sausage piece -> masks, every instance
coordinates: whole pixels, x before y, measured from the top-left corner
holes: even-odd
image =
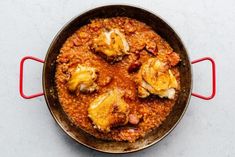
[[[129,117],[129,122],[130,124],[134,124],[134,125],[138,124],[140,120],[137,115],[133,114],[130,114]]]
[[[140,61],[135,61],[133,62],[132,62],[128,68],[128,72],[130,73],[138,71],[140,67],[142,64]]]

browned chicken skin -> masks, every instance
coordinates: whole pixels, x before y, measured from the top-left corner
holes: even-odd
[[[123,93],[118,89],[114,89],[110,91],[101,95],[93,101],[90,105],[88,109],[88,115],[93,122],[94,126],[98,129],[103,132],[109,132],[113,126],[114,127],[119,126],[127,124],[128,120],[129,109],[129,105],[122,99]]]
[[[128,54],[129,49],[129,45],[126,40],[124,34],[123,34],[117,29],[112,29],[108,31],[106,30],[105,30],[96,38],[93,41],[93,47],[94,51],[98,53],[106,59],[111,62],[118,61],[122,59],[124,55]]]
[[[163,97],[170,98],[168,99],[173,99],[175,94],[175,89],[179,88],[178,87],[178,84],[175,77],[169,68],[169,66],[164,62],[157,58],[150,58],[147,62],[142,65],[141,68],[138,73],[138,76],[136,81],[138,85],[138,93],[139,97],[144,98],[148,97],[151,94],[157,95],[162,98]]]
[[[95,82],[97,78],[97,72],[95,68],[79,65],[78,65],[72,73],[70,79],[68,81],[68,89],[72,92],[79,90],[81,92],[85,93],[89,93],[93,92],[99,88]]]

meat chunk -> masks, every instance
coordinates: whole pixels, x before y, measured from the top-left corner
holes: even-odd
[[[129,49],[129,45],[124,35],[117,29],[111,29],[110,31],[104,30],[98,37],[93,40],[93,46],[92,46],[95,52],[99,53],[102,56],[109,61],[114,62],[114,61],[118,61],[122,59],[124,55],[128,54]]]
[[[95,127],[96,128],[100,130],[102,132],[109,132],[112,127],[114,127],[123,125],[127,124],[128,120],[129,110],[129,105],[122,99],[123,93],[120,89],[114,89],[110,91],[101,95],[92,102],[89,106],[88,111],[88,115],[89,117],[92,121]]]
[[[138,124],[140,120],[138,116],[134,114],[130,114],[129,117],[129,123],[134,124],[134,125]]]
[[[155,41],[148,41],[150,40],[146,41],[146,47],[145,47],[147,51],[153,54],[153,55],[157,55],[158,50],[157,45]]]
[[[125,29],[128,33],[132,33],[136,31],[136,27],[130,23],[128,22],[129,23],[125,23],[124,27]]]
[[[140,61],[135,61],[133,62],[132,62],[128,68],[128,72],[130,73],[138,71],[140,67],[142,64]]]
[[[97,72],[95,68],[91,67],[84,66],[80,65],[78,65],[74,71],[73,71],[69,80],[68,81],[68,89],[72,92],[76,91],[77,89],[82,92],[86,93],[90,93],[98,89],[98,87],[96,83],[95,82],[97,78]]]
[[[170,98],[168,99],[173,99],[175,94],[175,89],[178,88],[178,84],[176,79],[174,75],[173,75],[171,71],[168,67],[166,63],[161,62],[159,59],[155,58],[151,58],[145,63],[144,63],[139,71],[138,76],[136,81],[138,85],[138,93],[139,97],[143,98],[147,97],[151,94],[157,95],[162,98],[163,97]]]
[[[166,63],[170,66],[175,66],[180,62],[180,58],[178,54],[175,52],[171,51],[169,52],[164,52],[158,53],[158,54],[157,58],[161,61]]]
[[[178,54],[174,52],[171,52],[168,56],[168,60],[171,66],[174,66],[178,64],[180,60],[180,58]]]

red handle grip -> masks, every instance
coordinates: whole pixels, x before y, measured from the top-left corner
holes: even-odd
[[[21,97],[26,98],[24,99],[29,99],[44,95],[44,93],[40,93],[29,95],[25,95],[23,89],[23,76],[24,66],[24,62],[29,59],[29,60],[33,60],[39,62],[44,63],[44,61],[40,59],[30,56],[25,56],[27,57],[22,58],[20,62],[20,71],[19,86],[19,90]]]
[[[212,66],[212,92],[210,96],[204,96],[196,93],[192,93],[193,96],[206,100],[210,100],[210,99],[214,98],[214,97],[216,93],[216,67],[215,62],[212,58],[208,57],[203,57],[205,58],[198,59],[191,62],[193,64],[203,61],[204,61],[206,60],[211,62]]]

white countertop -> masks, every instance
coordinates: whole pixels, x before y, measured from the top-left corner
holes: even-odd
[[[22,57],[28,55],[44,58],[49,45],[55,35],[63,25],[73,17],[87,10],[97,6],[114,3],[114,0],[91,1],[67,0],[0,0],[0,7],[0,94],[0,157],[11,157],[15,156],[22,157],[40,157],[55,156],[60,157],[95,156],[111,156],[111,155],[93,151],[71,140],[57,125],[48,110],[45,101],[43,97],[27,100],[20,98],[18,90],[19,62]],[[138,0],[134,1],[128,0],[121,0],[119,3],[133,4],[141,6],[163,17],[180,35],[189,51],[192,60],[206,56],[210,56],[215,59],[217,67],[217,95],[212,101],[206,101],[192,97],[189,107],[185,115],[177,127],[172,133],[159,143],[149,148],[139,152],[120,156],[137,157],[145,156],[152,157],[158,156],[165,157],[187,157],[210,156],[219,157],[223,156],[230,157],[235,156],[235,104],[232,100],[235,95],[234,87],[235,73],[235,0],[182,0],[178,1],[160,0]],[[41,83],[42,64],[33,62],[27,62],[25,68],[25,89],[27,94],[34,93],[42,90]],[[206,94],[210,94],[210,87],[211,73],[210,64],[206,62],[194,66],[194,91]]]

